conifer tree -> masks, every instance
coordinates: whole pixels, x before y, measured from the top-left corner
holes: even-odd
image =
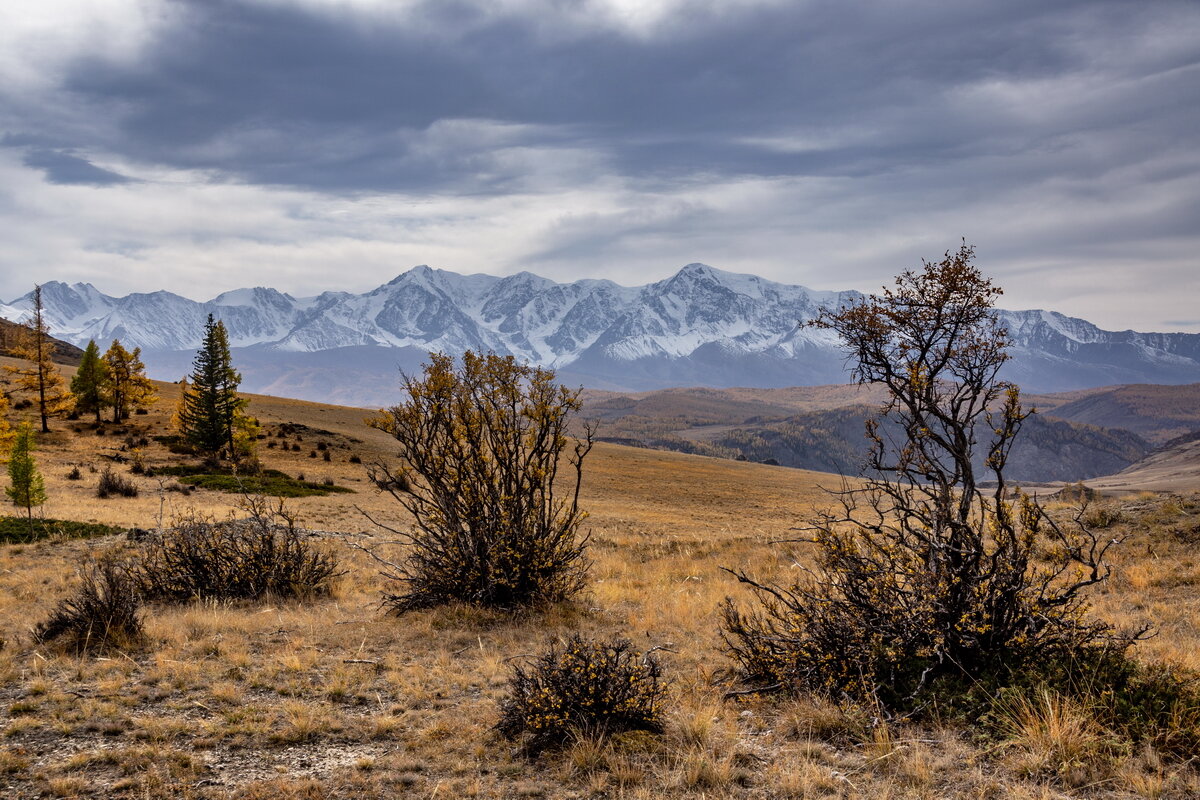
[[[11,486],[6,489],[6,494],[16,506],[26,509],[28,518],[31,538],[34,532],[33,525],[32,508],[43,504],[47,500],[43,480],[31,453],[35,449],[33,428],[29,423],[23,423],[18,430],[9,460],[8,470]]]
[[[247,402],[238,397],[237,389],[242,377],[232,366],[227,333],[223,323],[210,314],[206,323],[203,341],[193,363],[190,383],[182,393],[179,415],[180,431],[186,441],[198,450],[215,456],[223,449],[228,449],[231,458],[237,458],[238,451],[234,444],[238,421]]]
[[[84,351],[83,357],[71,382],[70,387],[75,397],[75,410],[81,413],[94,413],[98,425],[101,421],[101,411],[105,403],[104,388],[108,375],[108,369],[94,340],[90,340]]]
[[[140,348],[136,348],[131,352],[127,351],[115,338],[103,357],[107,373],[104,385],[104,392],[107,403],[113,407],[113,421],[117,423],[127,419],[132,409],[148,406],[157,399],[152,382],[145,376],[145,366],[140,357]]]
[[[74,401],[63,377],[52,360],[53,348],[48,326],[44,318],[44,310],[40,285],[34,288],[34,304],[17,345],[12,351],[13,356],[31,362],[33,366],[5,366],[6,371],[17,376],[17,383],[20,387],[37,393],[37,402],[43,434],[49,432],[48,417],[68,410],[73,407]]]

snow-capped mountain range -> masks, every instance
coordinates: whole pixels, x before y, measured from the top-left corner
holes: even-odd
[[[562,284],[525,272],[505,277],[461,274],[419,266],[362,295],[335,291],[300,299],[270,288],[237,289],[200,303],[165,291],[112,297],[89,284],[49,282],[41,286],[47,319],[55,336],[82,346],[91,338],[103,345],[117,337],[128,347],[141,346],[152,376],[173,380],[186,373],[209,312],[224,321],[247,390],[375,406],[395,400],[398,367],[412,371],[430,351],[488,350],[557,369],[562,380],[598,388],[647,389],[677,385],[768,386],[833,383],[845,380],[844,355],[831,333],[797,324],[813,318],[822,306],[839,306],[860,296],[854,292],[821,292],[691,263],[667,279],[639,287],[624,287],[603,279]],[[1200,381],[1200,334],[1107,332],[1085,321],[1046,311],[1003,311],[1015,343],[1009,374],[1029,390],[1053,391],[1130,382],[1181,383]],[[31,306],[31,293],[0,307],[0,316],[19,321]]]

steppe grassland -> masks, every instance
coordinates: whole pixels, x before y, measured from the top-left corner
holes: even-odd
[[[770,540],[786,539],[839,480],[829,475],[599,444],[588,464],[583,494],[590,516],[592,582],[578,604],[511,618],[460,607],[387,618],[377,607],[382,586],[376,564],[334,539],[347,567],[334,597],[310,603],[152,607],[147,614],[150,643],[142,652],[83,660],[32,645],[28,629],[72,589],[75,568],[89,551],[128,546],[121,537],[0,547],[1,683],[0,795],[25,796],[260,798],[511,796],[911,797],[1187,796],[1200,790],[1195,773],[1142,752],[1112,754],[1087,722],[1085,708],[1033,706],[1025,731],[1008,743],[982,745],[957,728],[881,726],[812,700],[723,702],[717,608],[724,596],[747,597],[720,565],[789,580],[805,553]],[[641,648],[669,646],[662,658],[674,685],[668,732],[660,739],[638,736],[607,743],[582,738],[562,754],[528,762],[490,732],[511,659],[540,650],[550,639],[573,631],[630,638]],[[308,426],[286,438],[290,449],[259,447],[265,466],[351,487],[357,492],[288,501],[306,528],[384,535],[358,509],[398,527],[405,523],[398,504],[369,484],[364,465],[392,454],[387,437],[362,425],[363,411],[255,396],[251,408],[272,436],[283,422]],[[1190,536],[1197,509],[1146,497],[1114,529],[1135,528],[1111,587],[1096,597],[1098,612],[1124,625],[1154,620],[1163,633],[1141,647],[1146,655],[1197,664],[1200,570]],[[141,489],[138,498],[97,500],[90,466],[103,467],[131,436],[164,434],[177,389],[161,384],[159,404],[147,416],[134,416],[126,434],[96,436],[88,423],[57,423],[37,454],[50,494],[45,516],[146,527],[190,508],[218,516],[236,511],[234,495],[200,491],[185,497],[157,479],[130,475]],[[152,443],[143,456],[149,468],[181,460]],[[74,464],[83,468],[80,482],[64,477]]]

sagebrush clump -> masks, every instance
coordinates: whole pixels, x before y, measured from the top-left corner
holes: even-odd
[[[533,754],[569,743],[579,734],[603,735],[636,730],[661,732],[666,689],[660,666],[652,653],[643,654],[636,651],[628,640],[592,641],[575,634],[560,645],[553,645],[527,666],[514,665],[509,681],[509,694],[501,701],[501,718],[495,729],[508,739],[520,739],[525,752]]]
[[[100,652],[112,649],[128,650],[144,642],[144,632],[141,617],[141,600],[127,563],[111,558],[103,558],[89,563],[81,570],[81,584],[75,593],[61,602],[47,619],[36,626],[33,637],[41,643],[55,643],[77,653]]]
[[[326,546],[296,527],[294,519],[279,506],[269,508],[263,499],[247,500],[249,517],[219,521],[197,517],[183,520],[174,528],[152,534],[143,546],[140,560],[133,574],[141,591],[147,599],[169,602],[186,602],[194,599],[255,600],[269,596],[282,599],[311,597],[330,593],[335,578],[342,574],[336,555]]]

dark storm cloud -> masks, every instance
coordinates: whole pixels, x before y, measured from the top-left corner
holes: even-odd
[[[338,190],[509,192],[525,178],[525,163],[497,159],[497,151],[586,147],[616,174],[666,180],[681,175],[864,175],[931,161],[957,161],[1055,144],[1056,137],[1146,123],[1136,106],[1165,106],[1167,137],[1197,120],[1198,82],[1188,76],[1104,109],[1066,109],[1040,121],[1014,118],[1010,110],[973,103],[954,92],[986,80],[1029,84],[1102,68],[1108,51],[1158,19],[1154,4],[1098,3],[792,3],[719,14],[687,5],[648,33],[637,35],[608,26],[576,27],[535,7],[526,14],[487,14],[470,4],[435,0],[402,17],[380,19],[280,5],[209,0],[185,4],[188,12],[136,62],[119,64],[94,59],[76,64],[65,81],[71,97],[89,110],[110,109],[115,123],[81,131],[126,157],[210,170],[248,181]],[[453,148],[439,147],[438,122],[446,120],[483,120],[520,126],[499,143],[487,132],[462,131]],[[1143,59],[1117,68],[1129,80],[1182,65],[1148,53]],[[817,145],[792,147],[763,139],[818,136]]]
[[[56,184],[76,184],[104,186],[127,183],[130,179],[118,173],[98,167],[87,160],[65,152],[40,148],[35,148],[28,151],[23,158],[23,163],[27,166],[42,170],[48,182]]]

